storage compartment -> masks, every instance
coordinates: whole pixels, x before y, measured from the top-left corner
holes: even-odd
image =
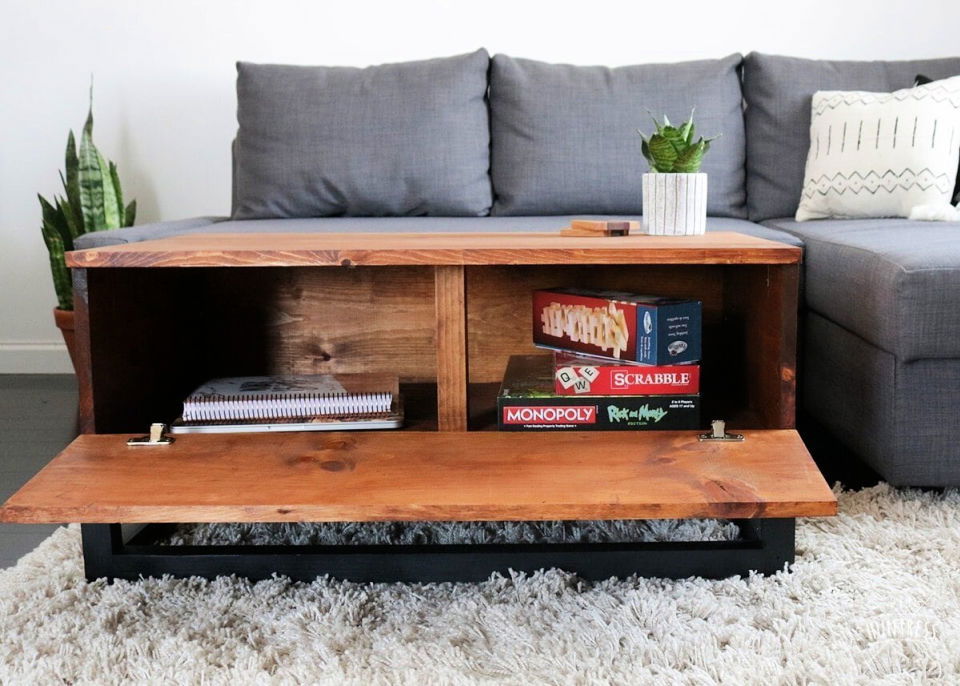
[[[409,430],[437,429],[438,307],[450,307],[437,296],[436,268],[429,266],[361,266],[357,267],[103,268],[84,270],[89,328],[80,323],[81,360],[89,360],[89,377],[84,384],[83,428],[90,433],[142,432],[152,421],[171,421],[180,414],[182,400],[198,385],[213,377],[283,373],[298,374],[369,372],[400,375]],[[495,429],[495,398],[509,355],[541,353],[531,342],[531,294],[535,289],[557,286],[611,289],[699,299],[703,302],[702,419],[723,418],[734,428],[771,429],[793,427],[793,401],[796,265],[716,264],[646,265],[500,265],[467,267],[464,272],[465,290],[466,350],[445,350],[454,361],[467,353],[469,429]]]

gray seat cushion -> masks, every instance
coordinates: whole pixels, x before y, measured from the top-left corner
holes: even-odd
[[[486,98],[489,55],[484,49],[468,55],[364,68],[238,64],[237,94],[239,127],[235,144],[234,219],[291,217],[439,215],[448,216],[475,216],[488,214],[492,201],[489,173],[489,128]]]
[[[884,92],[910,87],[919,73],[936,80],[960,74],[960,58],[887,62],[828,61],[750,53],[744,60],[743,91],[747,106],[745,114],[747,149],[747,204],[750,219],[757,221],[794,215],[799,203],[810,140],[811,100],[813,93],[819,90],[862,90]]]
[[[495,192],[494,215],[572,214],[576,213],[631,214],[641,213],[641,175],[649,169],[640,151],[638,128],[650,133],[654,127],[647,110],[659,118],[664,114],[677,123],[686,119],[695,105],[697,130],[704,135],[722,134],[706,156],[702,170],[709,174],[708,211],[712,216],[745,217],[745,148],[739,75],[741,56],[672,64],[652,64],[613,68],[560,65],[496,55],[491,63],[490,92],[492,143],[491,173]]]
[[[145,241],[157,238],[190,233],[216,223],[228,221],[229,217],[205,216],[145,224],[120,229],[87,233],[82,235],[75,239],[74,244],[76,249],[84,249]]]
[[[209,218],[164,222],[110,231],[87,234],[78,238],[76,244],[79,249],[141,241],[193,233],[268,233],[409,232],[437,233],[450,232],[476,233],[481,232],[520,232],[557,230],[569,224],[570,216],[524,216],[520,217],[445,218],[440,217],[356,218],[349,217],[297,219],[231,220]],[[790,234],[744,220],[728,218],[708,218],[708,231],[733,231],[802,246],[799,239]],[[586,218],[583,214],[576,218]]]
[[[894,354],[901,361],[934,358],[960,358],[960,222],[944,223],[919,222],[902,219],[827,220],[798,223],[788,218],[766,221],[767,226],[788,232],[802,239],[805,245],[805,300],[809,308],[878,347]]]

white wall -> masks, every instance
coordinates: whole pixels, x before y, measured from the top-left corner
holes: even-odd
[[[69,368],[50,314],[55,301],[38,226],[37,191],[49,197],[58,191],[67,129],[83,127],[89,76],[95,74],[95,139],[104,155],[118,162],[126,196],[138,198],[139,223],[202,214],[223,214],[229,211],[229,144],[235,129],[234,62],[238,59],[263,62],[360,65],[461,53],[483,46],[491,51],[552,61],[613,65],[710,57],[752,50],[823,58],[884,59],[946,56],[959,54],[960,3],[955,0],[815,0],[780,2],[775,0],[651,2],[489,0],[485,2],[410,0],[359,0],[335,2],[186,0],[0,0],[0,373],[64,371]]]

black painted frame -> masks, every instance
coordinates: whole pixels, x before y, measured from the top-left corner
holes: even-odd
[[[543,568],[561,568],[589,581],[634,575],[669,578],[703,577],[722,578],[756,572],[769,575],[784,569],[795,560],[795,519],[791,518],[734,519],[741,533],[739,540],[729,541],[544,544],[364,545],[303,546],[293,545],[174,546],[153,544],[156,525],[150,525],[125,542],[120,524],[81,524],[86,579],[134,579],[167,575],[179,578],[195,576],[207,578],[233,574],[254,580],[267,579],[276,574],[305,582],[324,575],[360,582],[398,582],[484,581],[494,572],[520,571],[529,573]]]

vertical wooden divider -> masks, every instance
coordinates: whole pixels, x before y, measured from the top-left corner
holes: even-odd
[[[435,296],[436,320],[438,430],[443,431],[466,431],[468,422],[468,364],[466,318],[466,287],[465,268],[461,265],[435,266]]]
[[[84,433],[94,433],[96,429],[92,380],[92,351],[88,286],[88,269],[72,268],[72,275],[74,298],[75,336],[75,362],[79,393],[79,432]]]

